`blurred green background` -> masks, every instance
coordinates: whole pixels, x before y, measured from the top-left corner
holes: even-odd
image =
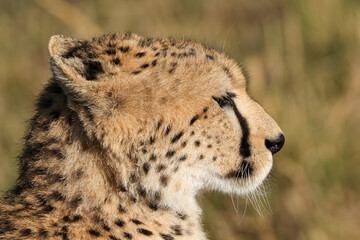
[[[79,38],[87,38],[104,33],[129,31],[152,37],[163,37],[170,36],[200,41],[225,52],[231,57],[247,66],[251,79],[249,87],[251,93],[277,121],[286,135],[285,148],[275,156],[271,180],[266,189],[271,209],[265,207],[265,199],[256,203],[255,199],[235,198],[233,204],[230,197],[216,193],[206,193],[200,197],[204,212],[204,225],[210,239],[218,240],[255,239],[314,239],[318,240],[335,239],[360,239],[360,84],[360,0],[204,0],[200,1],[142,0],[125,1],[107,0],[0,0],[0,191],[4,192],[13,186],[17,176],[16,158],[21,148],[21,139],[32,114],[35,97],[51,75],[48,61],[47,44],[51,35],[63,34]],[[263,217],[258,214],[251,201],[261,210]]]

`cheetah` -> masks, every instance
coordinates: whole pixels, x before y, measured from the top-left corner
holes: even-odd
[[[254,191],[266,177],[272,166],[272,155],[279,151],[284,143],[284,135],[273,119],[247,93],[247,80],[243,70],[235,62],[224,55],[199,43],[179,40],[146,38],[134,34],[127,33],[103,35],[88,41],[78,40],[63,36],[52,36],[48,44],[52,77],[39,95],[29,130],[24,140],[24,148],[19,157],[19,176],[15,187],[0,200],[0,239],[74,239],[147,240],[207,240],[201,225],[201,211],[196,197],[200,190],[212,190],[241,195]]]

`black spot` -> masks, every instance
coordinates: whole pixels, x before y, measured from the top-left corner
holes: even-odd
[[[124,233],[124,237],[126,237],[128,239],[132,239],[133,238],[132,234],[125,232]]]
[[[144,38],[146,39],[141,39],[138,44],[140,47],[150,47],[153,42],[153,39],[151,38]]]
[[[137,229],[139,233],[144,234],[142,235],[150,236],[154,234],[150,231],[146,229],[140,228],[138,229]]]
[[[175,226],[171,226],[171,228],[174,232],[175,235],[182,235],[181,228],[181,226],[179,225],[173,225]]]
[[[163,174],[160,178],[160,181],[163,186],[167,186],[168,182],[168,176],[164,175]]]
[[[176,52],[172,52],[170,55],[173,57],[177,56],[176,55]]]
[[[153,60],[151,64],[152,66],[156,66],[157,64],[157,60]]]
[[[118,206],[118,211],[121,213],[125,213],[126,211],[125,207],[123,207],[120,203]]]
[[[75,215],[72,220],[72,222],[76,222],[82,219],[82,216],[80,215]]]
[[[72,200],[71,200],[70,204],[71,208],[77,208],[82,202],[83,201],[81,196],[77,196],[79,197],[76,197]]]
[[[176,212],[176,217],[182,220],[186,220],[188,216],[187,215],[180,212]]]
[[[137,225],[143,224],[143,222],[139,221],[141,220],[135,219],[131,219],[131,221]]]
[[[150,64],[145,64],[143,65],[139,68],[145,69],[150,66],[148,65]]]
[[[121,65],[121,62],[119,58],[115,58],[111,60],[112,63],[116,65]]]
[[[217,157],[215,156],[213,156],[212,160],[215,161],[217,160]]]
[[[85,67],[85,77],[86,79],[91,81],[96,79],[98,74],[104,73],[104,70],[100,62],[99,61],[89,60],[83,60],[83,63]]]
[[[212,148],[212,146],[213,145],[209,144],[208,143],[207,148]]]
[[[130,176],[129,180],[130,180],[131,183],[134,183],[136,181],[136,177],[135,173],[131,173]]]
[[[146,53],[147,52],[139,52],[134,55],[138,58],[139,58],[143,57]]]
[[[178,133],[172,138],[171,142],[174,143],[178,141],[183,135],[184,134],[182,131]]]
[[[143,165],[143,169],[146,175],[148,173],[150,168],[150,164],[148,163],[144,163]]]
[[[124,46],[126,47],[121,46],[119,49],[122,53],[125,53],[129,52],[130,48],[129,46]]]
[[[196,122],[195,121],[199,119],[199,115],[195,115],[190,121],[190,125],[192,125]]]
[[[156,161],[157,158],[156,155],[152,154],[151,155],[149,159],[151,161]]]
[[[110,231],[111,230],[109,226],[103,221],[105,220],[102,220],[101,223],[101,227],[106,231]]]
[[[158,210],[158,206],[157,203],[156,203],[152,201],[151,201],[146,204],[150,207],[149,208],[155,211]]]
[[[128,191],[127,190],[123,184],[119,184],[118,187],[119,191],[124,192]]]
[[[141,71],[133,71],[132,74],[135,75],[139,74]]]
[[[186,148],[187,142],[185,141],[184,142],[183,141],[181,145],[184,149],[185,146]]]
[[[185,161],[187,159],[187,155],[182,155],[179,159],[179,161]]]
[[[162,164],[161,164],[157,166],[157,172],[159,172],[166,168],[166,166]]]
[[[122,227],[126,224],[125,223],[123,220],[119,219],[118,219],[114,222],[117,226]]]
[[[171,126],[169,126],[166,128],[165,135],[166,136],[170,133],[171,129]]]
[[[89,232],[89,234],[95,237],[99,237],[100,236],[100,232],[96,231],[98,230],[91,229],[87,231]]]
[[[223,69],[225,73],[226,73],[229,78],[232,78],[232,75],[229,69],[230,68],[228,68],[224,66]]]
[[[164,120],[160,120],[157,125],[156,130],[159,130],[162,125],[163,121]]]
[[[62,183],[64,182],[66,178],[63,175],[59,174],[49,174],[48,173],[47,178],[49,184]]]
[[[170,74],[174,73],[175,69],[176,71],[177,64],[178,63],[174,62],[169,65],[171,65],[171,69],[167,72]]]
[[[0,234],[4,234],[4,233],[16,230],[16,228],[13,223],[8,220],[4,219],[0,219]]]
[[[138,189],[138,192],[140,196],[145,197],[146,197],[146,189],[140,186]]]
[[[212,55],[208,55],[207,53],[206,57],[211,60],[214,60],[214,57]]]
[[[204,155],[202,154],[200,154],[199,158],[201,161],[204,157]]]
[[[170,150],[166,153],[166,156],[167,158],[171,158],[173,156],[175,156],[173,155],[177,152],[174,150]]]
[[[116,55],[116,50],[114,49],[109,49],[104,52],[108,55]]]
[[[55,210],[56,209],[52,206],[50,205],[46,205],[37,213],[40,214],[47,214]]]
[[[161,198],[161,194],[158,190],[156,193],[155,191],[155,198],[158,202]]]
[[[42,228],[40,228],[38,232],[39,237],[48,237],[48,231],[46,229]]]
[[[109,238],[112,240],[121,240],[121,239],[116,237],[112,235],[109,235]]]
[[[208,111],[208,107],[205,107],[203,110],[204,114],[205,113]]]
[[[165,240],[174,240],[174,237],[170,236],[172,235],[160,233],[160,236]]]
[[[149,140],[149,143],[152,144],[155,142],[155,137],[153,136],[151,136]]]
[[[27,228],[20,231],[20,233],[21,236],[27,236],[31,235],[32,232],[31,229]]]
[[[196,140],[194,143],[196,147],[199,147],[200,145],[200,141]]]
[[[63,217],[63,221],[67,223],[72,223],[77,222],[81,219],[83,218],[79,215],[75,215],[72,219],[70,216],[67,215]]]
[[[160,55],[160,52],[157,52],[154,56],[156,57]]]

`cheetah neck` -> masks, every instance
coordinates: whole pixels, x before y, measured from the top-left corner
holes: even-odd
[[[156,190],[149,188],[141,189],[144,184],[141,180],[131,179],[141,176],[125,171],[128,166],[124,165],[119,166],[115,164],[117,158],[125,156],[108,155],[101,146],[87,139],[81,129],[81,123],[74,117],[74,113],[66,107],[66,98],[60,93],[51,93],[49,100],[51,104],[44,104],[32,120],[31,129],[25,140],[25,147],[20,159],[20,176],[15,190],[7,196],[1,204],[0,229],[0,234],[5,233],[11,238],[23,239],[43,237],[49,237],[67,239],[89,239],[94,237],[106,239],[142,239],[146,236],[150,236],[154,239],[207,239],[201,229],[200,218],[201,211],[197,203],[193,192],[181,191],[177,194],[167,196],[165,191],[158,197]],[[120,166],[125,170],[120,175],[115,173]],[[170,184],[169,188],[176,188],[176,178]]]

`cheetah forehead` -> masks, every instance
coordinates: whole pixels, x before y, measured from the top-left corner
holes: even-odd
[[[212,101],[212,96],[221,96],[235,88],[246,90],[246,81],[242,70],[235,62],[224,55],[199,43],[187,41],[168,39],[155,39],[141,37],[135,34],[112,34],[99,37],[88,41],[72,39],[64,36],[54,36],[50,39],[49,46],[52,68],[55,78],[70,96],[76,98],[77,102],[92,102],[96,106],[110,102],[104,107],[112,113],[119,113],[130,118],[143,119],[155,114],[171,118],[182,115],[184,119]],[[108,106],[113,106],[110,110]]]

